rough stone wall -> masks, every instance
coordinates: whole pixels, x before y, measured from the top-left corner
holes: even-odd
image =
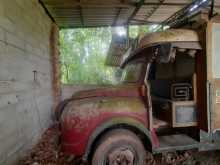
[[[50,125],[53,100],[51,83],[52,81],[50,53],[50,41],[51,21],[37,0],[0,0],[0,165],[14,164],[18,158],[22,155],[34,144],[35,144],[42,132]]]

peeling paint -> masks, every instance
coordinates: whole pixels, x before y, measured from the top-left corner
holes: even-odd
[[[65,107],[64,112],[62,116],[62,121],[63,125],[69,129],[74,129],[79,131],[88,126],[88,123],[85,122],[104,114],[105,113],[136,113],[143,114],[146,110],[144,105],[141,99],[135,98],[92,98],[88,99],[89,98],[81,100],[76,100],[72,101]]]

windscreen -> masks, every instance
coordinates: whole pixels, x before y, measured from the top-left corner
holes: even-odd
[[[125,68],[123,72],[121,81],[124,83],[135,83],[139,81],[140,79],[143,66],[144,65],[143,62],[138,62],[140,63],[134,63],[128,64]]]

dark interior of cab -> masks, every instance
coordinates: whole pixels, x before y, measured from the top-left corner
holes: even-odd
[[[189,144],[196,142],[198,134],[197,127],[198,123],[197,98],[197,80],[196,57],[199,51],[195,51],[184,49],[177,49],[175,52],[175,57],[167,63],[153,62],[150,67],[148,77],[148,84],[149,84],[152,103],[153,129],[155,129],[158,135],[161,136],[161,145],[168,146],[175,146],[175,147],[183,145],[182,143],[189,142]],[[170,136],[172,136],[172,141],[169,142]],[[169,136],[163,136],[168,134]]]

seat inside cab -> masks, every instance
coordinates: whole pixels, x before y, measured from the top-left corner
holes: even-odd
[[[193,127],[197,126],[197,121],[196,98],[196,71],[195,66],[196,50],[176,49],[175,52],[175,57],[167,63],[153,62],[150,67],[148,80],[150,87],[152,104],[153,118],[153,126],[155,129],[164,128],[168,128]]]

